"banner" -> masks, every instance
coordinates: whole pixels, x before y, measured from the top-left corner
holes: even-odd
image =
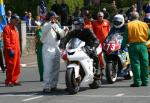
[[[39,3],[39,14],[42,20],[43,19],[44,19],[46,15],[46,10],[47,10],[44,0],[40,0]]]
[[[4,4],[3,5],[3,0],[0,0],[0,16],[5,15]]]
[[[0,4],[3,4],[3,0],[0,0]]]
[[[4,31],[3,30],[3,29],[7,23],[6,19],[5,10],[3,2],[3,0],[0,0],[0,32]]]

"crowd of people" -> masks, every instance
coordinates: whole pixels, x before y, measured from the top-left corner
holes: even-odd
[[[100,43],[102,46],[106,38],[112,30],[121,31],[124,38],[121,49],[125,49],[127,43],[131,46],[128,47],[132,70],[133,72],[133,84],[130,85],[131,87],[148,86],[149,76],[148,78],[149,72],[149,65],[148,50],[146,44],[150,36],[149,28],[150,12],[150,3],[146,4],[143,9],[144,9],[145,15],[144,22],[139,19],[140,16],[137,10],[136,4],[131,6],[125,14],[123,10],[118,11],[114,16],[112,21],[110,21],[110,16],[105,7],[102,11],[97,12],[96,19],[93,19],[92,15],[89,10],[82,10],[78,7],[76,7],[75,11],[72,15],[74,16],[68,16],[69,12],[69,8],[67,4],[62,0],[62,4],[58,8],[58,4],[57,2],[52,6],[51,11],[47,12],[45,19],[40,20],[40,16],[36,16],[36,20],[34,20],[30,11],[29,12],[25,11],[25,15],[22,19],[26,22],[26,26],[28,27],[28,31],[33,32],[30,26],[37,26],[37,29],[35,35],[36,49],[37,59],[40,77],[40,81],[43,81],[43,92],[50,92],[56,90],[58,81],[60,65],[60,49],[64,49],[67,42],[73,37],[77,37],[86,42],[91,48],[96,48]],[[17,14],[13,14],[9,9],[7,16],[7,24],[2,31],[3,35],[3,39],[4,47],[3,45],[5,62],[6,66],[4,65],[3,60],[1,55],[1,67],[3,71],[6,67],[6,76],[5,85],[10,87],[15,86],[21,85],[19,81],[20,69],[20,49],[19,36],[18,31],[16,26],[20,22],[20,18]],[[99,73],[103,73],[105,66],[105,61],[103,57],[103,54],[97,55],[93,52],[96,49],[93,49],[91,59],[92,57],[96,65],[95,67],[97,70],[95,77],[99,79],[101,74]],[[70,32],[68,27],[73,24],[75,25],[75,29]],[[101,69],[99,69],[99,64],[100,66]]]

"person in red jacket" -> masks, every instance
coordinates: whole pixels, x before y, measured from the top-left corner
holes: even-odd
[[[93,33],[93,27],[91,17],[89,10],[86,10],[84,16],[83,15],[84,21],[84,28],[86,28],[92,30]]]
[[[108,20],[104,19],[104,13],[102,12],[98,12],[97,15],[97,19],[93,24],[93,30],[95,34],[99,40],[102,45],[103,45],[103,43],[107,36],[110,30],[110,22]],[[105,65],[104,60],[102,53],[100,53],[99,56],[99,58],[101,70],[103,70]]]
[[[10,23],[8,23],[4,29],[3,35],[4,45],[4,56],[6,64],[6,68],[7,68],[6,72],[6,76],[5,85],[8,86],[13,87],[11,86],[16,86],[21,85],[18,80],[20,73],[20,49],[19,36],[18,31],[16,25],[20,22],[19,17],[17,14],[13,14],[11,17],[11,19]]]
[[[100,40],[100,41],[102,45],[104,41],[108,34],[110,30],[110,22],[108,20],[104,19],[104,15],[103,12],[98,12],[97,15],[97,19],[93,24],[93,30],[99,40]]]

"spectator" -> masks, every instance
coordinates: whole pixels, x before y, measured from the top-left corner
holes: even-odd
[[[136,12],[137,10],[136,6],[134,5],[133,5],[127,10],[126,15],[128,19],[128,22],[131,21],[132,18],[131,17],[132,12]]]
[[[36,16],[35,24],[36,26],[40,26],[42,23],[42,19],[41,21],[40,16]]]
[[[1,69],[3,72],[4,73],[6,69],[4,62],[3,53],[3,43],[2,36],[2,32],[0,30],[0,37],[1,35],[0,40],[1,38],[0,43],[0,65]]]
[[[146,3],[146,5],[144,5],[143,9],[145,13],[150,13],[150,2]]]
[[[11,86],[15,86],[22,85],[19,82],[20,69],[20,49],[19,36],[18,31],[16,25],[17,27],[17,25],[20,21],[19,16],[17,14],[13,14],[11,17],[10,23],[8,23],[4,29],[3,35],[4,45],[4,56],[6,64],[6,68],[7,68],[6,72],[6,76],[5,85],[8,86],[13,87]]]
[[[51,10],[55,12],[55,13],[59,15],[60,13],[60,6],[57,1],[58,0],[55,0],[55,4],[52,5]]]
[[[113,18],[117,13],[118,15],[118,9],[116,5],[116,0],[112,0],[111,11],[110,20],[113,20]]]
[[[132,12],[131,15],[133,21],[129,22],[127,26],[127,31],[125,33],[122,45],[122,48],[124,48],[128,42],[129,44],[129,55],[132,69],[133,75],[133,84],[129,85],[132,87],[147,86],[148,86],[149,78],[148,60],[148,50],[146,44],[146,42],[150,36],[149,32],[149,28],[147,24],[143,22],[138,20],[139,19],[139,15],[138,12]]]
[[[102,12],[104,13],[104,19],[105,19],[109,20],[110,18],[109,12],[105,9],[107,8],[103,8]]]
[[[60,12],[61,20],[61,24],[62,26],[66,26],[67,24],[68,16],[69,12],[69,8],[67,4],[66,4],[64,0],[62,0],[62,2],[60,6]]]
[[[97,19],[93,24],[93,30],[95,34],[99,40],[102,45],[103,45],[103,43],[107,36],[110,30],[110,22],[109,21],[104,19],[104,15],[103,12],[98,12],[97,15]],[[105,67],[103,66],[105,66],[104,57],[103,59],[102,52],[99,56],[101,71],[104,72],[102,71]]]
[[[12,12],[11,10],[8,10],[6,18],[8,24],[9,23],[10,23]]]
[[[27,21],[28,17],[28,12],[26,10],[24,13],[23,20],[26,21]]]
[[[56,18],[57,16],[55,12],[51,11],[52,12],[48,12],[46,16],[46,21],[43,26],[42,29],[43,34],[42,32],[41,42],[43,43],[42,53],[43,57],[44,69],[43,80],[44,80],[43,84],[44,88],[43,86],[43,92],[50,92],[56,90],[57,86],[58,79],[59,75],[60,63],[60,54],[58,45],[57,34],[61,36],[62,37],[63,37],[67,29],[63,30],[58,26],[56,22]]]
[[[123,9],[120,9],[118,13],[119,14],[123,15],[124,19],[125,19],[125,23],[129,22],[128,21],[128,19]]]
[[[5,66],[3,54],[3,30],[6,24],[6,21],[5,21],[3,16],[0,16],[0,66],[3,72],[5,71],[6,67]]]
[[[73,15],[75,17],[81,16],[81,11],[79,7],[76,7],[74,12]]]
[[[69,15],[71,16],[68,16],[67,26],[68,25],[70,28],[73,23],[73,16]]]
[[[35,21],[32,17],[32,13],[30,12],[28,12],[28,16],[26,24],[27,25],[27,29],[28,33],[33,33],[34,31],[33,26],[35,26]]]
[[[86,10],[84,16],[84,28],[88,28],[89,29],[93,32],[93,27],[91,19],[91,16],[89,10]]]
[[[150,2],[148,2],[143,8],[143,9],[145,13],[144,21],[147,22],[149,22],[150,20]]]

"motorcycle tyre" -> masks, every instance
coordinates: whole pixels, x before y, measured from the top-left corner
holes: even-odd
[[[80,86],[75,84],[75,73],[73,68],[69,68],[71,69],[67,69],[65,77],[66,81],[65,79],[66,82],[67,90],[69,93],[70,94],[74,94],[78,93],[78,92],[80,88]]]
[[[110,70],[113,68],[112,61],[111,63],[107,63],[106,66],[106,79],[109,84],[112,84],[116,82],[117,78],[117,71],[114,78],[112,78]],[[118,65],[117,64],[117,66],[118,66]]]

